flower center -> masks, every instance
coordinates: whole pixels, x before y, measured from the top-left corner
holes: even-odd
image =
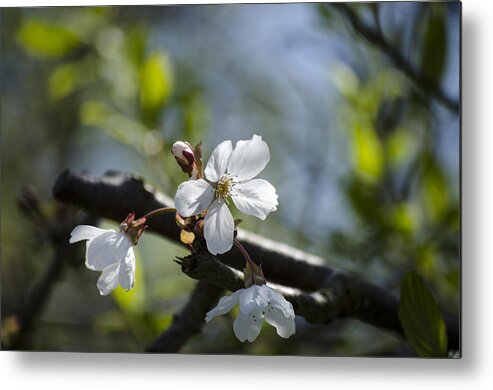
[[[220,197],[225,200],[231,195],[231,190],[233,186],[233,178],[227,175],[224,175],[219,181],[215,189],[215,195],[216,197]]]

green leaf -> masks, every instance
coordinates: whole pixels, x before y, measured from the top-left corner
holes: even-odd
[[[385,146],[389,164],[393,167],[398,167],[407,161],[415,153],[418,146],[417,143],[416,136],[413,132],[406,128],[397,128],[387,137]]]
[[[50,75],[48,82],[48,91],[49,95],[52,100],[57,101],[63,98],[68,95],[74,91],[76,87],[78,70],[75,64],[70,63],[68,64],[62,64],[55,68]]]
[[[384,158],[383,147],[375,131],[371,127],[367,126],[365,127],[359,124],[356,124],[353,129],[352,136],[352,154],[355,170],[356,172],[361,178],[373,183],[377,181],[381,177],[383,170]]]
[[[430,14],[426,26],[424,38],[421,67],[422,71],[435,82],[439,84],[445,66],[447,49],[446,42],[446,24],[444,12],[444,4],[431,4]]]
[[[446,328],[438,306],[431,292],[422,279],[416,272],[408,272],[405,276],[401,284],[401,299],[398,311],[398,316],[407,339],[410,344],[416,351],[419,356],[424,357],[447,357],[447,341]]]
[[[358,94],[360,87],[360,82],[356,73],[347,65],[342,62],[336,61],[331,65],[330,80],[334,84],[341,94],[347,98],[355,98]]]
[[[438,222],[443,218],[449,209],[451,202],[451,197],[447,178],[442,168],[434,161],[431,161],[425,168],[426,170],[423,175],[422,184],[422,194],[421,194],[426,212],[427,217],[433,222]]]
[[[129,145],[136,149],[139,153],[143,153],[142,146],[143,136],[147,133],[147,128],[140,123],[133,120],[121,114],[103,103],[94,101],[88,101],[81,106],[79,113],[81,123],[85,125],[97,126],[103,130],[110,136],[123,144]]]
[[[155,116],[157,111],[162,108],[162,107],[170,97],[172,90],[172,70],[171,65],[166,55],[162,53],[155,53],[150,55],[143,65],[140,72],[140,101],[143,112],[148,116]]]
[[[142,66],[144,59],[145,48],[146,40],[146,35],[141,26],[135,28],[127,35],[126,40],[125,51],[127,55],[130,62],[135,65],[138,70]]]
[[[358,177],[354,176],[347,179],[345,183],[346,196],[353,210],[359,219],[374,226],[384,227],[387,223],[387,219],[384,213],[385,210],[381,207],[381,201],[376,190],[374,185],[361,180]]]
[[[63,27],[50,24],[41,21],[31,20],[26,20],[21,26],[17,34],[18,41],[25,50],[32,55],[43,58],[57,59],[65,56],[81,45],[80,39],[71,31]]]
[[[391,207],[390,212],[393,228],[398,232],[407,236],[411,236],[416,229],[417,221],[417,215],[416,208],[414,204],[410,202],[406,203],[396,203]]]
[[[48,94],[51,100],[55,102],[64,98],[71,94],[79,91],[83,88],[97,80],[97,76],[94,70],[94,62],[90,58],[72,62],[62,62],[53,68],[48,79]]]

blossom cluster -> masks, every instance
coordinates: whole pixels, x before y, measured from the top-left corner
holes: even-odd
[[[238,141],[234,149],[231,141],[224,141],[214,149],[204,171],[205,179],[189,180],[179,185],[175,198],[175,205],[179,214],[184,217],[196,216],[208,210],[204,220],[204,234],[209,252],[213,254],[221,254],[230,250],[233,245],[234,231],[234,219],[228,207],[230,198],[237,208],[245,214],[254,216],[264,220],[269,213],[277,209],[278,199],[275,188],[267,181],[262,179],[254,179],[265,167],[270,159],[269,149],[266,143],[260,136],[254,135],[250,141]]]
[[[253,285],[249,288],[237,290],[229,296],[222,297],[219,301],[217,306],[206,314],[206,322],[210,321],[216,316],[223,315],[229,312],[232,308],[238,304],[240,306],[238,315],[233,323],[234,332],[237,338],[242,342],[246,340],[252,342],[256,339],[260,332],[263,318],[268,323],[276,328],[278,335],[284,338],[288,338],[295,333],[294,311],[292,305],[277,291],[264,284],[265,285]]]
[[[275,327],[279,336],[286,338],[295,333],[295,315],[292,305],[278,292],[267,285],[261,268],[252,261],[240,243],[235,240],[236,223],[229,208],[231,202],[243,213],[263,220],[279,206],[275,187],[267,181],[256,177],[266,166],[270,159],[268,144],[259,136],[254,134],[251,140],[239,140],[234,147],[230,140],[220,143],[213,151],[203,170],[201,158],[201,144],[194,148],[188,142],[178,141],[172,146],[172,153],[183,172],[188,174],[189,179],[178,186],[175,197],[175,209],[161,209],[155,210],[138,219],[131,212],[120,226],[119,231],[84,225],[77,226],[71,233],[70,243],[86,241],[86,268],[102,272],[96,284],[101,295],[107,295],[119,285],[127,291],[134,287],[135,275],[135,256],[133,248],[146,228],[145,224],[148,219],[163,212],[175,211],[178,226],[182,228],[182,241],[189,245],[195,240],[196,235],[202,236],[210,253],[214,255],[228,252],[236,243],[246,258],[245,287],[219,300],[218,305],[206,314],[205,321],[210,322],[214,317],[225,314],[239,303],[239,313],[233,324],[234,333],[239,340],[253,342],[260,332],[263,320]]]

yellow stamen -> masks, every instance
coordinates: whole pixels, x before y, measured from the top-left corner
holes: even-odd
[[[230,196],[232,187],[232,178],[230,177],[225,177],[220,180],[217,184],[216,188],[215,189],[215,193],[216,197],[220,197],[226,200],[226,198]]]

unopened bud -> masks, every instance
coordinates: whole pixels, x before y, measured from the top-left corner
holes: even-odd
[[[181,229],[185,229],[187,226],[187,224],[184,218],[177,212],[175,214],[175,219],[177,226],[181,228]]]
[[[135,213],[131,212],[133,213],[128,214],[126,218],[120,225],[120,232],[126,234],[127,236],[134,245],[137,245],[138,242],[145,229],[147,228],[147,224],[145,226],[146,218],[143,217],[135,220]]]
[[[171,151],[177,162],[180,166],[182,170],[190,176],[194,168],[195,158],[194,152],[192,147],[188,142],[178,141],[173,144]]]
[[[204,220],[200,220],[195,224],[194,229],[194,231],[195,235],[202,236],[203,238],[204,232],[203,234],[204,228]]]

